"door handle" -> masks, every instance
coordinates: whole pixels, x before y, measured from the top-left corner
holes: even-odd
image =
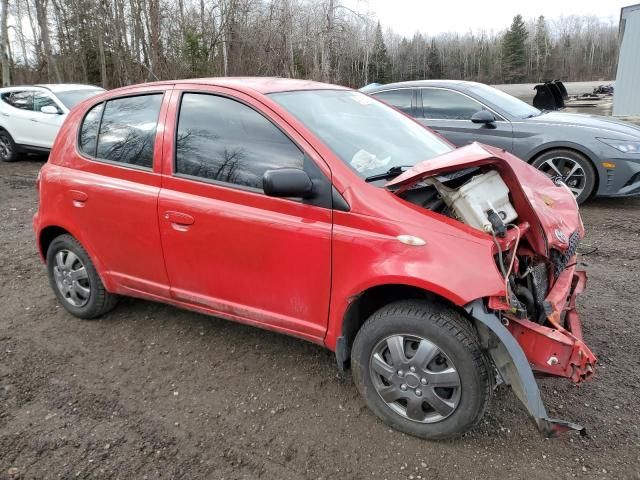
[[[188,230],[190,225],[192,225],[195,221],[194,217],[190,215],[181,212],[171,211],[166,211],[164,214],[164,218],[171,223],[174,229],[180,231],[184,231]]]
[[[0,112],[0,116],[1,115],[5,117],[9,117],[10,115],[8,113],[4,112]]]
[[[74,206],[79,207],[83,207],[88,199],[88,195],[85,192],[77,190],[70,190],[69,192],[71,196]]]
[[[38,123],[36,122],[39,122],[39,120],[35,118],[29,118],[30,121]]]

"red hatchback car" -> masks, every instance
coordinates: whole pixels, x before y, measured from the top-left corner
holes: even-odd
[[[582,381],[593,373],[596,358],[584,343],[574,301],[585,285],[586,275],[576,269],[576,249],[584,231],[575,200],[570,190],[502,150],[475,144],[455,150],[449,143],[396,110],[364,94],[340,87],[306,81],[260,78],[226,78],[153,83],[114,90],[84,102],[70,113],[39,176],[40,209],[34,218],[34,228],[52,287],[61,304],[77,318],[96,318],[112,309],[119,294],[158,301],[292,335],[334,350],[339,368],[351,367],[357,388],[372,411],[395,429],[424,438],[439,439],[460,435],[479,421],[498,382],[509,383],[545,435],[580,426],[547,417],[532,371]]]

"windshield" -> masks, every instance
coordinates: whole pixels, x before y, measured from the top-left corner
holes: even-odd
[[[54,93],[60,101],[69,109],[73,108],[77,104],[89,98],[99,94],[105,91],[105,90],[98,88],[94,89],[90,89],[72,90],[57,92]]]
[[[541,111],[519,99],[508,94],[498,89],[482,84],[473,84],[467,87],[472,92],[480,98],[489,102],[514,117],[523,119],[540,115]]]
[[[395,167],[408,167],[435,156],[451,151],[454,148],[420,125],[383,103],[359,92],[344,90],[309,90],[269,94],[271,98],[292,114],[329,147],[340,158],[363,178],[384,173]]]

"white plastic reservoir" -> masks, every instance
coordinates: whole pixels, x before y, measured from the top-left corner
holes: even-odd
[[[509,200],[509,190],[497,171],[492,171],[473,177],[470,181],[463,185],[456,191],[448,192],[446,202],[460,220],[471,226],[489,232],[493,229],[487,215],[488,210],[495,210],[502,219],[505,224],[511,223],[517,218],[517,214]]]

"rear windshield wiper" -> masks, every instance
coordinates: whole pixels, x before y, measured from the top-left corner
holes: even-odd
[[[395,166],[390,168],[390,169],[383,173],[369,176],[365,178],[365,182],[370,182],[383,179],[387,179],[392,178],[401,174],[406,169],[413,167],[413,165],[404,165],[400,166]]]

